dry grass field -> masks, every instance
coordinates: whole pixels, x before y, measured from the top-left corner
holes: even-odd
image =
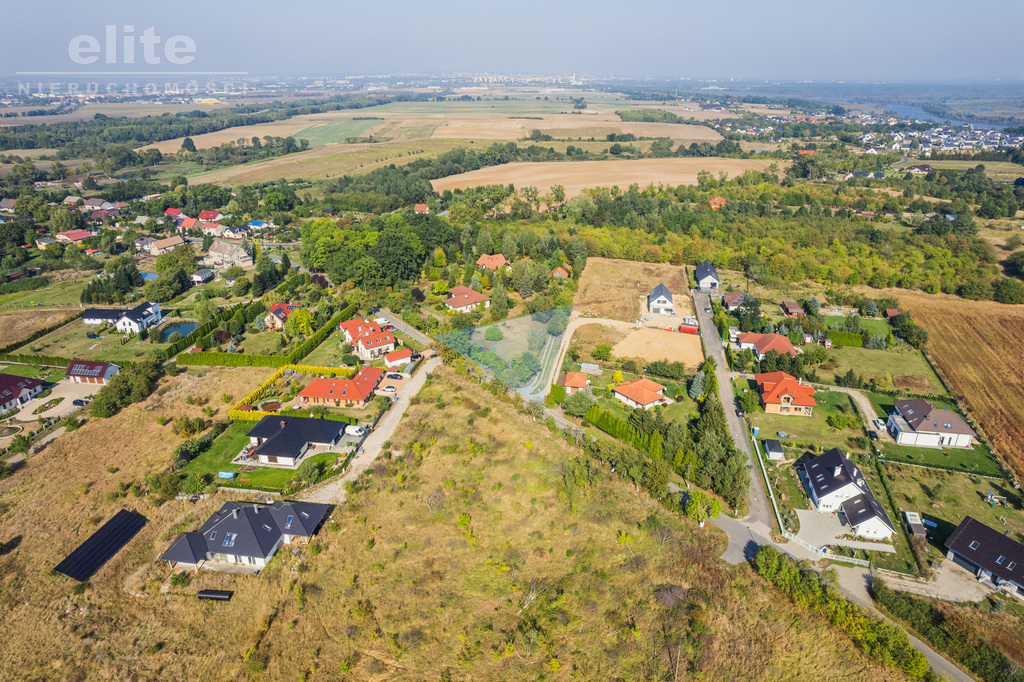
[[[988,302],[970,301],[949,296],[904,293],[899,294],[901,303],[930,334],[928,347],[934,360],[952,384],[952,390],[963,397],[965,402],[998,449],[1021,476],[1024,472],[1024,457],[1019,446],[1024,438],[1024,402],[1021,398],[1021,388],[1024,384],[1024,360],[1019,351],[1024,343],[1024,307]]]
[[[640,360],[645,363],[666,360],[672,362],[682,362],[689,368],[697,368],[704,360],[700,336],[668,331],[663,329],[643,328],[631,332],[620,342],[613,347],[613,355],[617,358],[632,358]]]
[[[50,326],[68,318],[74,313],[67,309],[52,310],[23,309],[3,311],[0,315],[0,347],[25,338],[40,329]]]
[[[165,380],[165,391],[111,419],[88,424],[30,459],[25,469],[0,484],[4,547],[0,555],[0,599],[5,635],[0,642],[0,668],[28,680],[156,679],[267,680],[308,678],[340,680],[435,680],[448,668],[453,679],[646,679],[671,667],[712,679],[905,680],[875,664],[821,618],[793,605],[744,566],[730,567],[718,560],[722,536],[710,526],[704,530],[671,514],[601,467],[570,511],[559,467],[581,452],[474,383],[441,368],[410,407],[391,447],[397,455],[378,460],[317,540],[318,553],[281,551],[258,578],[203,572],[187,587],[157,592],[169,569],[154,560],[170,543],[179,524],[193,530],[228,498],[222,493],[192,505],[178,500],[156,506],[150,496],[113,499],[119,484],[164,465],[175,438],[153,421],[160,413],[200,414],[183,399],[197,393],[218,402],[219,391],[244,394],[266,374],[259,370],[222,370]],[[150,523],[93,577],[83,594],[74,594],[72,581],[50,573],[50,568],[121,506],[140,510]],[[234,590],[230,603],[198,602],[194,592],[206,588]],[[656,588],[678,585],[680,604],[670,609],[655,598]]]
[[[544,193],[553,185],[562,185],[570,198],[588,188],[618,186],[623,189],[634,183],[644,186],[651,184],[696,184],[698,172],[705,170],[715,175],[723,171],[732,176],[740,175],[747,170],[765,170],[771,164],[767,161],[757,160],[711,158],[674,158],[608,161],[513,163],[495,166],[432,181],[434,190],[439,192],[495,184],[513,184],[517,187],[534,186]]]
[[[672,294],[679,315],[692,314],[692,302],[689,297],[688,279],[684,267],[661,263],[645,263],[615,259],[592,257],[587,259],[587,265],[580,279],[578,290],[574,300],[574,312],[583,315],[632,322],[636,321],[639,313],[639,299],[660,283],[665,284]]]

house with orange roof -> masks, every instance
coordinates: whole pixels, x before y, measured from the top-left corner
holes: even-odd
[[[813,416],[813,408],[818,405],[814,398],[815,391],[813,387],[803,384],[801,380],[781,371],[758,374],[755,377],[763,408],[769,414]]]
[[[713,211],[717,211],[724,207],[726,203],[725,198],[721,197],[714,197],[709,202],[710,206]]]
[[[386,373],[382,368],[374,367],[364,367],[350,379],[338,379],[320,378],[313,381],[300,392],[298,397],[301,402],[316,405],[323,405],[339,407],[346,406],[364,407],[373,396],[374,392]]]
[[[495,271],[503,267],[507,269],[510,268],[510,264],[502,254],[493,254],[495,255],[482,254],[476,262],[476,266],[490,270]]]
[[[645,377],[641,377],[634,380],[621,383],[614,387],[613,391],[617,398],[627,406],[631,408],[641,408],[646,410],[659,405],[668,405],[672,400],[663,395],[666,387]]]
[[[565,388],[566,395],[570,395],[575,392],[583,389],[592,384],[587,374],[582,372],[567,372],[558,378],[557,385],[561,386]]]
[[[489,308],[490,304],[490,298],[468,287],[462,286],[457,286],[450,289],[448,293],[450,297],[445,303],[448,308],[457,312],[461,312],[465,313],[472,312],[482,302],[485,308]]]
[[[565,279],[569,278],[569,274],[563,267],[559,266],[552,270],[550,274],[551,278],[558,279]]]
[[[424,204],[416,204],[414,207],[414,213],[419,214],[424,214],[429,213],[430,210],[428,205]]]
[[[398,344],[396,337],[389,332],[380,332],[374,333],[366,334],[356,339],[353,344],[356,352],[366,360],[373,360],[381,357],[395,350]]]
[[[396,368],[410,363],[412,359],[412,350],[406,347],[394,351],[385,355],[384,358],[385,366],[389,368]]]
[[[758,362],[762,361],[768,352],[774,350],[780,355],[787,354],[794,356],[799,354],[788,337],[777,334],[764,334],[748,332],[737,335],[737,340],[741,350],[752,350]]]
[[[378,334],[382,331],[380,327],[377,323],[360,318],[355,318],[339,324],[339,329],[343,332],[346,342],[354,345],[355,340],[367,334]]]

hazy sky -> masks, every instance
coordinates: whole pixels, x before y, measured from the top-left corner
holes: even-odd
[[[0,73],[11,75],[18,71],[123,70],[186,69],[200,71],[247,71],[255,75],[344,74],[474,71],[703,78],[926,81],[1021,79],[1020,37],[1024,26],[1024,3],[1017,0],[976,0],[970,3],[947,0],[861,0],[855,3],[813,2],[802,0],[727,0],[695,2],[651,0],[612,3],[600,0],[522,0],[518,2],[379,0],[375,2],[231,0],[123,1],[12,0],[6,4]],[[169,64],[158,46],[159,66],[145,65],[139,44],[135,65],[106,65],[102,50],[97,63],[81,67],[68,56],[68,43],[79,34],[93,35],[102,46],[107,25],[134,24],[137,36],[151,25],[163,40],[180,33],[196,41],[195,59],[186,67]]]

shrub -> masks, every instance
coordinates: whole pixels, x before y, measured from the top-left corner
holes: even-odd
[[[191,579],[189,575],[185,573],[176,573],[171,578],[170,583],[172,587],[181,588],[187,587],[190,583]]]

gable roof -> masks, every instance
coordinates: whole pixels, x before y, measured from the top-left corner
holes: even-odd
[[[76,242],[89,237],[93,236],[91,232],[83,229],[76,229],[58,233],[57,237],[63,237],[68,240]]]
[[[293,459],[297,457],[305,446],[310,443],[333,443],[344,429],[346,423],[323,419],[271,415],[265,417],[252,429],[248,432],[247,437],[266,439],[255,450],[254,455],[274,456]]]
[[[303,304],[289,303],[272,303],[268,312],[283,321],[286,321],[290,314],[296,310],[303,308]]]
[[[451,288],[448,292],[450,298],[445,302],[448,307],[457,308],[469,305],[475,305],[490,300],[488,297],[469,288],[464,286],[458,286]]]
[[[613,392],[620,394],[629,399],[641,405],[646,406],[662,400],[664,396],[660,395],[658,391],[663,391],[666,387],[644,377],[639,378],[628,382],[621,383],[613,388]]]
[[[67,377],[99,378],[104,376],[112,363],[107,362],[78,360],[74,360],[69,367],[67,373]]]
[[[743,302],[747,295],[745,292],[726,292],[722,294],[723,304],[727,306],[737,305]]]
[[[854,528],[873,518],[878,518],[892,533],[897,531],[884,509],[871,492],[867,491],[843,501],[840,505],[850,524]]]
[[[371,349],[397,343],[396,337],[389,332],[382,332],[378,333],[365,334],[354,341],[356,345],[361,346],[367,349]]]
[[[869,489],[859,469],[837,448],[832,449],[812,459],[805,464],[805,468],[811,487],[819,500],[825,496],[852,484],[856,486],[863,491]]]
[[[551,277],[560,278],[568,278],[569,274],[563,267],[559,266],[552,270],[550,274]]]
[[[976,434],[959,415],[945,408],[938,408],[932,403],[925,399],[915,399],[911,400],[895,400],[894,404],[907,423],[915,432],[924,433],[956,434],[976,436]]]
[[[809,385],[805,385],[794,377],[784,372],[776,371],[776,372],[757,374],[755,379],[763,401],[767,404],[782,404],[782,397],[788,395],[792,397],[792,405],[814,407],[818,405],[813,397],[815,389]]]
[[[182,214],[182,209],[178,208],[169,208],[164,211],[164,215],[176,216]]]
[[[780,306],[784,313],[788,315],[799,315],[804,313],[803,309],[797,302],[791,301],[781,301]]]
[[[4,404],[20,396],[23,391],[30,391],[39,386],[43,385],[44,381],[34,378],[24,377],[8,374],[0,374],[0,404]]]
[[[183,229],[197,229],[200,227],[199,220],[191,218],[186,218],[181,221],[180,227]]]
[[[202,210],[198,215],[198,219],[202,221],[213,220],[217,219],[218,216],[222,214],[215,210]]]
[[[648,306],[652,302],[663,296],[671,303],[674,300],[671,292],[663,283],[659,283],[655,288],[651,290],[648,296]]]
[[[795,356],[798,354],[791,341],[785,336],[777,334],[763,334],[748,332],[737,335],[738,341],[742,344],[750,344],[754,345],[759,354],[765,354],[771,350],[775,350],[779,354],[789,354]]]
[[[708,261],[704,261],[696,266],[696,280],[699,281],[709,276],[713,277],[716,281],[719,280],[718,274],[714,266]]]
[[[159,240],[151,244],[153,248],[160,250],[180,245],[185,243],[183,239],[179,234],[178,235]]]
[[[238,258],[240,250],[247,259],[249,254],[245,252],[241,244],[218,240],[212,245],[208,251],[209,254],[213,254],[220,255],[226,258]]]
[[[587,386],[588,378],[587,374],[582,372],[566,372],[561,385],[567,388],[584,388]]]
[[[1019,584],[1024,584],[1024,546],[1001,532],[984,524],[970,516],[966,516],[946,541],[945,546],[1003,580],[1009,580]],[[999,557],[1003,557],[1003,562],[998,562]],[[977,543],[977,547],[971,547],[972,543]]]
[[[386,361],[391,362],[411,357],[412,351],[409,347],[399,349],[387,354],[384,356]]]
[[[370,397],[384,374],[384,370],[378,367],[364,367],[350,379],[336,379],[320,378],[313,381],[299,394],[299,398],[316,398],[324,400],[332,400],[364,402]]]
[[[356,318],[339,323],[339,328],[350,336],[353,341],[366,334],[377,333],[381,333],[380,327],[376,322],[366,321],[361,318]]]
[[[503,254],[493,254],[495,255],[482,254],[476,262],[476,265],[490,270],[496,270],[509,264]]]

